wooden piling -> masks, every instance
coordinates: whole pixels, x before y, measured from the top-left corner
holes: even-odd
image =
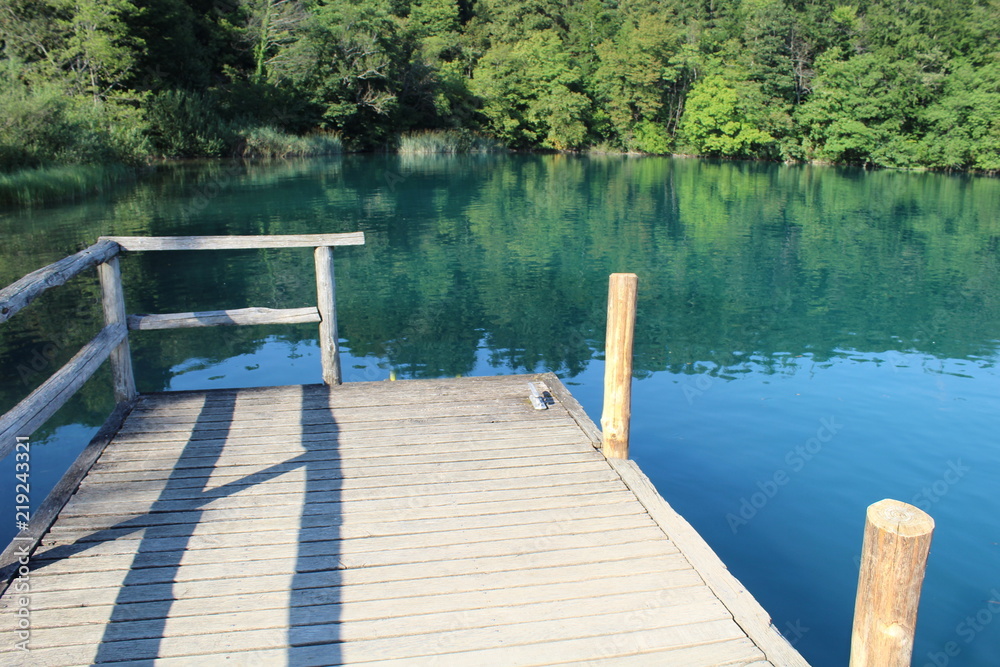
[[[317,307],[321,319],[319,325],[319,344],[321,351],[322,374],[324,383],[328,385],[341,385],[341,373],[335,298],[335,281],[332,246],[319,246],[314,250],[317,291]]]
[[[127,318],[118,256],[114,256],[97,266],[97,270],[102,291],[102,304],[106,326],[121,324],[125,326]],[[129,402],[136,398],[137,392],[135,384],[129,343],[127,337],[112,351],[110,358],[115,400],[119,403]]]
[[[602,452],[609,458],[628,459],[631,401],[631,384],[633,364],[633,344],[638,280],[635,274],[617,273],[611,275],[609,280],[608,317],[606,331],[604,401],[601,422],[603,435],[602,442]]]
[[[886,499],[871,505],[867,511],[851,646],[850,667],[910,667],[918,606],[934,524],[933,519],[920,509],[898,501]]]

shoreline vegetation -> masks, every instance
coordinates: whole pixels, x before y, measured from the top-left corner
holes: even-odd
[[[20,207],[75,200],[103,193],[122,185],[133,183],[160,164],[169,164],[178,160],[158,160],[154,163],[143,165],[115,162],[108,164],[75,164],[29,168],[7,173],[0,172],[0,207]],[[335,132],[318,132],[303,136],[292,135],[271,127],[256,127],[237,135],[230,147],[230,158],[245,161],[303,158],[338,155],[344,152],[343,142]],[[402,134],[395,140],[392,150],[401,155],[445,155],[494,153],[507,151],[505,147],[494,139],[468,130],[427,130]]]
[[[0,207],[24,207],[79,199],[107,192],[119,186],[134,183],[146,173],[154,171],[156,166],[180,161],[166,159],[143,165],[115,162],[108,164],[74,164],[28,168],[6,173],[0,171]],[[292,135],[270,127],[255,127],[238,136],[231,147],[230,159],[246,161],[304,158],[338,155],[346,151],[340,138],[336,133],[322,132],[301,136]],[[401,134],[391,150],[401,155],[445,155],[494,153],[507,151],[501,143],[489,137],[466,130],[429,130]]]
[[[99,164],[75,164],[30,168],[7,173],[0,172],[0,210],[75,201],[110,192],[116,188],[133,184],[148,174],[155,173],[159,166],[185,163],[185,159],[161,159],[142,165],[130,165],[121,163]],[[342,141],[333,133],[320,133],[304,136],[287,135],[271,128],[256,128],[248,134],[229,158],[245,162],[333,156],[345,153]],[[392,148],[384,150],[402,155],[450,155],[506,153],[510,150],[494,138],[462,130],[426,130],[400,135]],[[706,156],[679,153],[659,154],[625,150],[601,144],[578,151],[531,150],[536,153],[562,153],[592,157],[617,156],[634,158],[665,157],[677,159],[702,159]],[[908,171],[930,171],[995,176],[997,171],[958,170],[920,167],[881,167],[867,164],[868,168]],[[790,160],[783,161],[785,165],[841,166],[845,165],[823,160]],[[750,158],[732,158],[758,162],[763,160]]]
[[[273,158],[384,150],[416,154],[511,150],[670,155],[1000,174],[1000,13],[996,0],[914,0],[901,6],[891,0],[607,0],[229,0],[211,3],[195,0],[0,0],[0,168],[10,193],[30,182],[47,183],[38,190],[56,192],[60,166],[115,165],[137,168],[163,160],[195,158]],[[102,177],[64,178],[68,193],[103,186]]]
[[[21,207],[76,200],[107,192],[120,186],[134,183],[145,174],[154,171],[157,164],[169,164],[173,160],[162,159],[143,163],[114,161],[106,164],[88,163],[32,167],[9,172],[0,172],[0,208]],[[265,160],[328,156],[343,153],[343,144],[335,133],[314,133],[303,136],[292,135],[270,127],[255,127],[236,137],[232,146],[231,158],[241,160]]]

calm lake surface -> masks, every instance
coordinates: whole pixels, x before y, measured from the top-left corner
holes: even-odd
[[[537,156],[437,157],[348,156],[331,160],[255,165],[220,163],[172,167],[133,188],[79,204],[0,214],[2,285],[110,234],[148,235],[366,232],[367,246],[335,251],[345,381],[499,374],[551,370],[564,379],[595,421],[600,421],[606,277],[616,271],[636,272],[640,279],[631,453],[667,500],[697,528],[808,660],[820,667],[846,665],[865,507],[885,497],[896,498],[925,508],[937,522],[921,606],[914,665],[1000,665],[1000,237],[1000,181],[986,178],[652,158]],[[128,312],[171,312],[252,306],[297,307],[315,303],[311,250],[136,253],[122,258]],[[320,382],[315,324],[289,326],[141,332],[131,338],[140,391]],[[100,328],[99,292],[92,272],[53,292],[0,328],[1,400],[6,411],[73,354]],[[32,500],[37,505],[111,409],[110,375],[105,368],[32,441]],[[14,535],[14,467],[9,459],[0,468],[2,538]]]

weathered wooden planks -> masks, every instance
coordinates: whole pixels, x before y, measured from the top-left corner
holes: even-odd
[[[174,664],[574,664],[765,665],[787,656],[773,646],[783,641],[743,590],[734,597],[718,579],[704,543],[685,553],[685,524],[666,529],[675,518],[630,461],[608,463],[594,447],[594,429],[575,402],[538,413],[529,406],[525,377],[262,389],[144,396],[32,556],[32,665],[86,664],[113,661]],[[15,628],[10,593],[0,599],[0,638]],[[558,397],[568,394],[553,376],[534,377]],[[20,664],[19,657],[0,642],[0,663]]]
[[[46,531],[119,428],[133,407],[135,401],[118,404],[106,421],[38,508],[34,511],[27,529],[20,531],[17,537],[0,555],[0,581],[8,582],[19,567],[19,560],[24,548],[33,549],[40,543],[43,535]]]
[[[667,504],[633,461],[617,459],[608,460],[647,510],[652,518],[674,539],[683,545],[684,552],[708,585],[733,613],[737,621],[746,633],[766,654],[769,659],[783,667],[808,667],[808,664],[771,623],[771,619],[753,597],[728,570],[715,553],[690,524]]]

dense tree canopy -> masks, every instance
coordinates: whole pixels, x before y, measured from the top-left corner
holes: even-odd
[[[390,146],[401,131],[463,128],[492,136],[513,148],[573,150],[595,147],[610,150],[993,171],[1000,168],[1000,0],[714,0],[708,3],[691,0],[0,0],[0,167],[8,169],[56,162],[227,154],[255,127],[293,134],[317,130],[337,131],[350,149]]]

